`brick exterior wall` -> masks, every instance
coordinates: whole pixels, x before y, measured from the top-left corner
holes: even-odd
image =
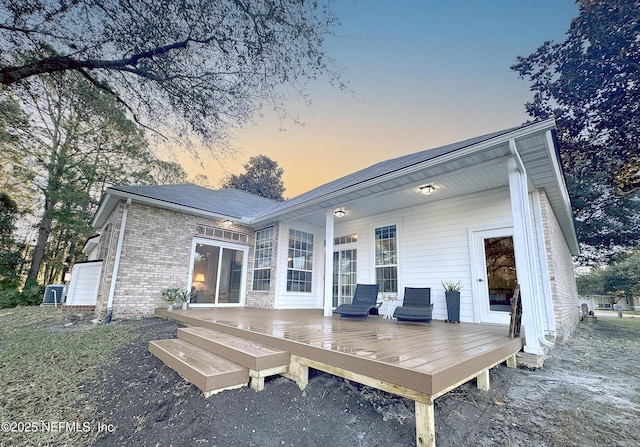
[[[577,288],[574,273],[572,256],[564,238],[557,220],[545,194],[541,192],[540,197],[545,245],[553,305],[557,336],[558,341],[563,342],[569,337],[580,320],[579,305]]]
[[[251,292],[255,229],[236,224],[230,227],[224,227],[223,220],[211,219],[161,209],[133,202],[129,207],[113,303],[113,318],[138,318],[153,315],[156,307],[165,307],[167,303],[162,296],[162,290],[173,287],[184,287],[188,277],[190,266],[192,245],[194,237],[216,239],[196,232],[196,226],[203,225],[227,229],[248,235],[248,261],[246,306],[273,307],[274,295],[270,292]],[[123,200],[109,217],[102,230],[98,250],[103,261],[103,267],[96,308],[96,312],[101,319],[106,313],[110,285],[124,205]],[[225,240],[238,244],[240,242]]]
[[[76,312],[94,312],[95,310],[95,306],[91,305],[76,305],[78,306],[71,305],[69,306],[65,305],[60,307],[62,312],[67,312],[71,313]]]

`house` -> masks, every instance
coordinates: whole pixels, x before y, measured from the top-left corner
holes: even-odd
[[[572,212],[554,136],[555,123],[549,119],[384,161],[326,184],[285,202],[276,202],[236,190],[211,190],[194,185],[116,186],[107,189],[92,223],[99,234],[84,247],[91,260],[103,261],[97,287],[96,312],[103,317],[111,309],[114,318],[150,316],[156,307],[163,306],[162,289],[180,287],[192,291],[192,307],[237,306],[282,309],[298,308],[321,309],[327,317],[337,305],[349,301],[357,283],[378,283],[384,297],[402,299],[404,286],[431,287],[434,320],[448,318],[442,281],[461,281],[461,321],[509,325],[509,302],[516,282],[520,285],[526,336],[525,352],[540,356],[552,340],[567,338],[579,320],[578,299],[571,258],[579,253]]]

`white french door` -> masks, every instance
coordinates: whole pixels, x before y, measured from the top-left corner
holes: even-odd
[[[509,324],[510,320],[511,300],[517,281],[517,275],[513,242],[513,228],[502,228],[491,230],[477,231],[473,232],[474,274],[476,302],[479,313],[480,322],[486,323]]]
[[[357,249],[344,249],[333,252],[333,307],[346,303],[351,303],[357,282]]]

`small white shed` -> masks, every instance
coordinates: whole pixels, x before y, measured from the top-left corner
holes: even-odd
[[[98,288],[101,274],[102,265],[102,261],[88,261],[76,263],[73,267],[70,284],[66,302],[66,306],[95,306],[97,301]]]

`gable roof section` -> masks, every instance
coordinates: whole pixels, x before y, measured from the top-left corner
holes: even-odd
[[[176,185],[118,186],[107,188],[94,218],[93,223],[94,227],[101,226],[104,221],[113,210],[119,200],[127,199],[157,207],[212,217],[236,219],[240,221],[248,221],[257,213],[263,213],[277,206],[279,202],[236,189],[229,189],[213,190],[192,184],[180,184]]]
[[[276,214],[292,207],[316,200],[328,195],[338,193],[349,188],[369,182],[405,168],[431,160],[467,147],[473,146],[491,139],[528,126],[525,125],[492,133],[436,148],[418,152],[383,161],[318,187],[308,192],[281,203],[274,208],[267,211],[268,215]],[[257,219],[265,217],[258,214]]]

